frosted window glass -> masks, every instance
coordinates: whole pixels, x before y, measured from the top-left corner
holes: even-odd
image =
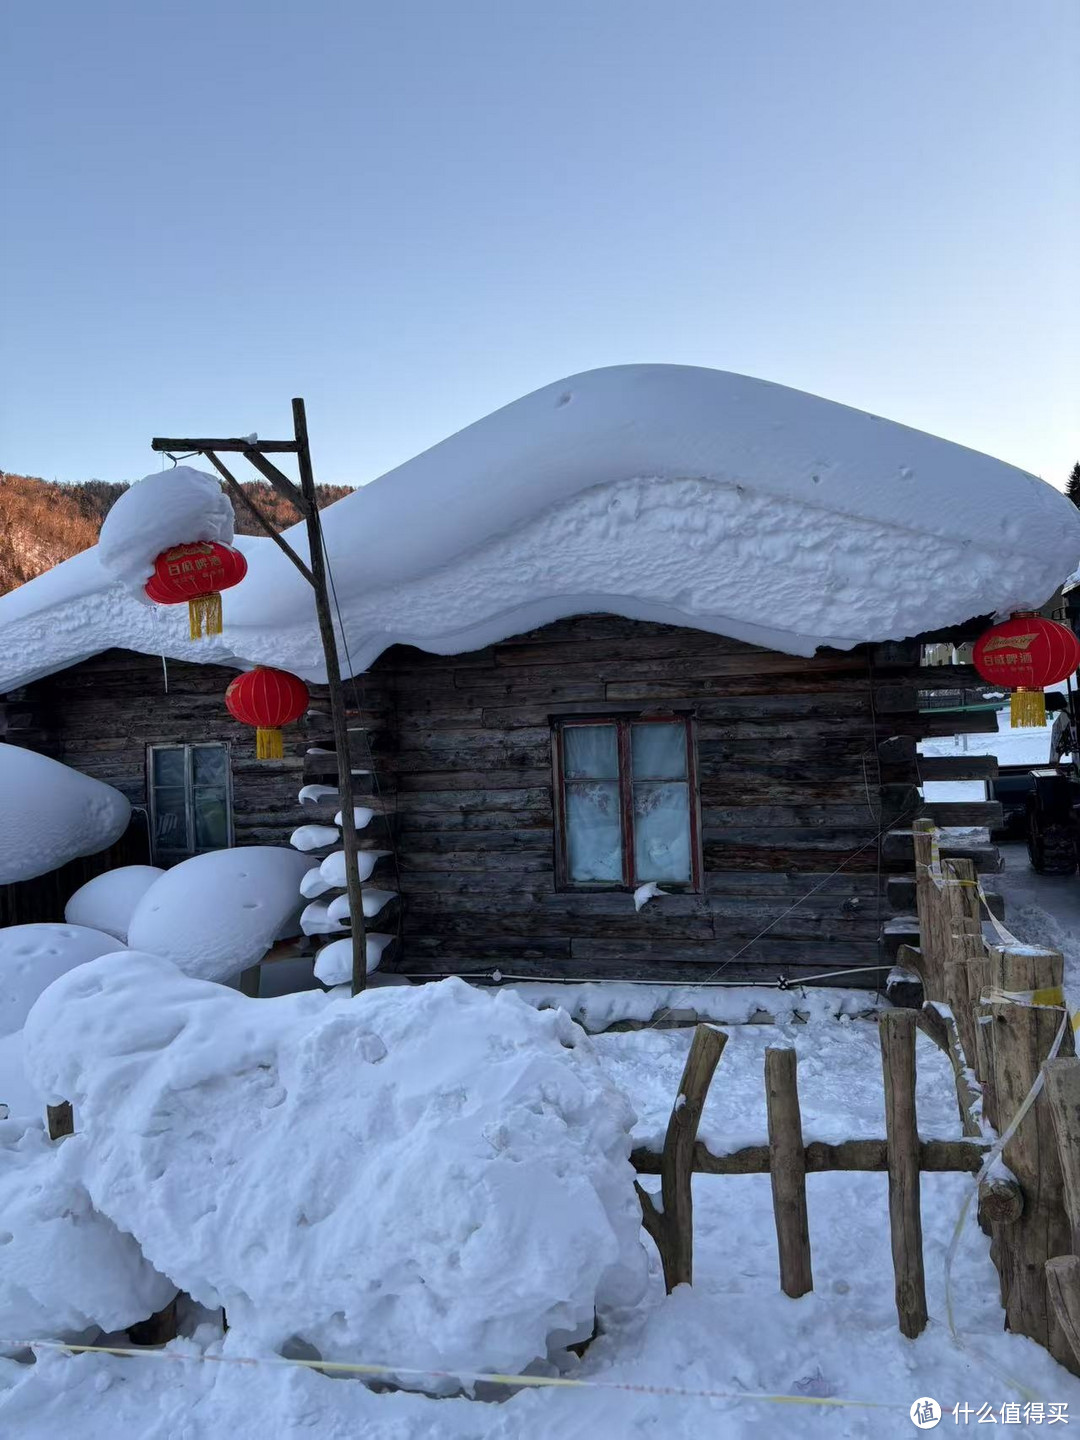
[[[635,869],[637,882],[655,881],[688,882],[692,879],[690,821],[688,786],[684,783],[639,783],[635,783],[633,811]]]
[[[631,743],[634,779],[681,779],[687,776],[686,731],[684,724],[653,723],[631,725]]]
[[[575,881],[619,882],[623,879],[621,822],[618,785],[616,781],[582,782],[567,783],[566,799],[567,855],[569,878]]]
[[[616,727],[612,725],[586,725],[582,726],[567,726],[563,732],[565,777],[569,780],[588,778],[607,779],[616,779],[618,775],[618,752]]]

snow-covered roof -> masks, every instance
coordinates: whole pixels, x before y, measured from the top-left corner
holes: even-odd
[[[473,649],[571,614],[602,611],[697,628],[796,654],[913,634],[987,613],[1041,605],[1073,567],[1080,548],[1080,511],[1039,478],[961,446],[836,403],[753,378],[682,365],[632,365],[589,371],[538,390],[466,428],[325,510],[326,542],[353,673],[365,669],[388,645],[403,641],[443,655]],[[249,576],[225,596],[225,634],[215,641],[190,642],[185,615],[140,603],[109,577],[92,548],[0,600],[0,692],[114,646],[202,662],[275,664],[314,681],[324,678],[312,599],[301,576],[269,539],[240,537]],[[303,528],[287,536],[306,555]]]

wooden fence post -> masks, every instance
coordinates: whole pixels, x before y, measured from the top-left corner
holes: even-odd
[[[693,1215],[692,1182],[695,1142],[702,1112],[712,1077],[727,1040],[727,1034],[706,1025],[697,1025],[680,1083],[679,1092],[668,1123],[661,1160],[661,1207],[657,1207],[651,1195],[634,1181],[642,1209],[644,1227],[656,1243],[663,1267],[666,1289],[669,1294],[679,1283],[692,1284],[693,1262]]]
[[[778,1247],[781,1287],[786,1295],[796,1298],[813,1289],[805,1181],[805,1160],[797,1086],[797,1057],[794,1048],[768,1047],[765,1052],[765,1080],[768,1120],[771,1186]]]
[[[54,1141],[74,1133],[73,1112],[71,1102],[63,1101],[57,1105],[47,1105],[46,1114],[49,1138]]]
[[[1069,1253],[1072,1241],[1051,1102],[1045,1092],[1040,1094],[1002,1151],[1004,1162],[1017,1178],[1023,1193],[1023,1212],[1012,1225],[995,1231],[994,1258],[1000,1269],[1008,1329],[1036,1340],[1064,1365],[1075,1365],[1072,1349],[1050,1303],[1045,1268],[1047,1260]],[[992,1057],[992,1085],[999,1127],[1005,1132],[1037,1079],[1066,1013],[1063,1008],[995,1000],[989,1006],[993,1024]],[[1060,990],[1064,971],[1061,952],[1020,944],[990,948],[991,988],[999,992],[1018,993]],[[1060,1054],[1074,1055],[1072,1029],[1067,1023]]]
[[[915,1105],[915,1015],[912,1011],[896,1010],[883,1013],[880,1020],[888,1159],[890,1225],[896,1300],[900,1329],[905,1336],[915,1339],[926,1326],[927,1320],[920,1205],[920,1154]]]
[[[913,821],[913,840],[916,876],[916,898],[920,935],[920,954],[919,967],[926,1000],[945,1001],[945,956],[943,937],[947,928],[947,915],[944,891],[935,877],[933,862],[936,850],[936,827],[933,820],[924,818]]]

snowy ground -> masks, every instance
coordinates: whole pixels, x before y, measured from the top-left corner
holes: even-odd
[[[577,1373],[580,1378],[610,1384],[873,1401],[890,1409],[840,1409],[597,1389],[522,1391],[501,1403],[372,1392],[356,1379],[332,1379],[304,1370],[185,1361],[180,1355],[222,1350],[209,1331],[171,1347],[177,1361],[43,1355],[33,1368],[0,1361],[0,1433],[37,1440],[61,1434],[92,1440],[264,1440],[268,1436],[371,1437],[523,1440],[551,1437],[828,1435],[850,1437],[912,1434],[907,1409],[917,1396],[932,1395],[947,1407],[1039,1398],[1080,1408],[1080,1385],[1031,1342],[1003,1333],[996,1278],[982,1234],[970,1219],[953,1277],[956,1311],[968,1350],[951,1339],[944,1317],[943,1254],[968,1186],[965,1176],[923,1176],[924,1238],[931,1324],[914,1343],[898,1334],[893,1300],[885,1176],[830,1173],[808,1181],[815,1292],[795,1302],[779,1293],[768,1177],[700,1177],[696,1180],[695,1286],[665,1298],[655,1262],[648,1298],[591,1347]],[[795,1043],[800,1057],[799,1080],[808,1139],[883,1134],[882,1088],[876,1028],[870,1020],[822,1020],[778,1026],[732,1026],[703,1121],[703,1138],[720,1150],[764,1139],[763,1052],[768,1043]],[[638,1114],[636,1139],[655,1138],[662,1133],[689,1042],[689,1032],[648,1030],[601,1034],[593,1042],[610,1077],[630,1095]],[[919,1037],[919,1126],[924,1136],[958,1134],[949,1072],[942,1055]]]

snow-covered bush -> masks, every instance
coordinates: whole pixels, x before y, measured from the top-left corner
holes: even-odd
[[[300,881],[317,862],[285,847],[242,846],[196,855],[165,872],[145,893],[134,910],[127,933],[130,947],[168,958],[190,975],[224,982],[260,960],[278,937],[299,933]]]
[[[0,884],[14,883],[43,875],[78,857],[95,854],[113,844],[126,830],[130,816],[130,804],[118,790],[48,757],[22,747],[0,744]]]
[[[636,1302],[644,1289],[646,1265],[629,1156],[632,1112],[602,1072],[587,1036],[561,1011],[536,1012],[512,994],[479,992],[456,978],[425,987],[387,987],[351,999],[311,992],[258,1001],[187,976],[157,957],[128,953],[83,968],[52,987],[31,1013],[24,1035],[28,1070],[43,1093],[72,1099],[80,1131],[64,1147],[81,1146],[81,1176],[95,1204],[137,1239],[147,1259],[204,1305],[225,1305],[232,1330],[251,1347],[303,1342],[325,1357],[394,1360],[420,1367],[516,1370],[591,1331],[595,1312]]]
[[[100,1330],[113,1331],[143,1320],[168,1303],[177,1288],[145,1261],[136,1242],[95,1209],[78,1177],[79,1157],[67,1142],[52,1144],[39,1126],[24,1128],[11,1122],[0,1122],[0,1352],[5,1342],[48,1337],[71,1339]]]
[[[65,907],[65,919],[71,924],[87,926],[111,935],[126,945],[131,918],[138,903],[153,883],[165,873],[163,869],[149,865],[131,865],[117,868],[92,878],[72,894]]]

